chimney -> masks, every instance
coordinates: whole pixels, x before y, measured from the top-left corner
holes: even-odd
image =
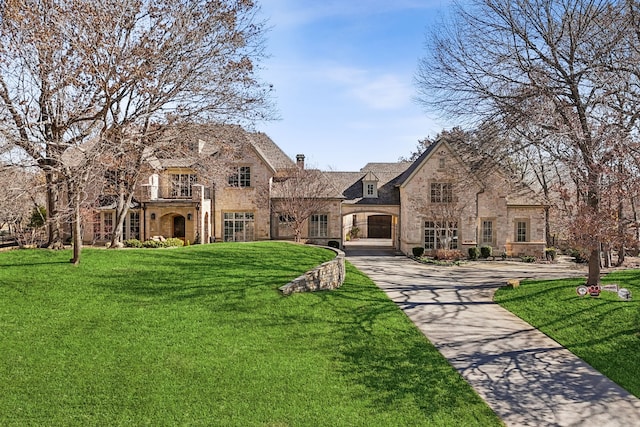
[[[296,162],[297,166],[301,169],[304,169],[305,165],[305,155],[303,154],[297,154],[296,157]]]

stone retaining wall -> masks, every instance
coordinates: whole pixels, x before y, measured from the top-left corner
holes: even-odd
[[[311,292],[319,290],[329,290],[338,288],[343,284],[345,277],[345,253],[338,249],[327,247],[327,249],[333,250],[338,255],[332,260],[324,263],[300,276],[289,283],[279,288],[284,295],[289,295],[295,292]]]

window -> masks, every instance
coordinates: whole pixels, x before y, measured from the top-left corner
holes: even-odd
[[[440,156],[439,159],[439,169],[445,169],[446,165],[446,158],[444,156]]]
[[[254,241],[254,214],[251,212],[228,212],[223,215],[224,221],[224,242],[233,242]]]
[[[458,249],[458,236],[457,221],[425,221],[425,249],[429,249],[433,250],[438,249]]]
[[[140,217],[139,212],[129,212],[128,231],[128,239],[140,239]]]
[[[324,214],[315,214],[310,216],[309,233],[309,237],[328,237],[328,215]]]
[[[197,176],[193,174],[171,174],[171,191],[172,197],[192,197],[192,185],[197,183]]]
[[[481,239],[481,244],[487,244],[492,245],[494,241],[494,229],[492,220],[482,220]]]
[[[237,168],[237,169],[233,174],[229,176],[228,182],[230,186],[235,187],[251,187],[251,171],[249,166],[242,166]]]
[[[431,203],[451,203],[453,200],[453,189],[451,183],[431,183],[430,188],[430,195]]]
[[[527,221],[519,220],[516,223],[516,242],[527,242],[528,240],[528,226]]]
[[[94,241],[99,240],[101,240],[101,222],[100,213],[98,212],[93,214],[93,239]]]
[[[375,184],[371,183],[367,183],[366,186],[366,196],[369,197],[374,197],[375,195]]]
[[[278,219],[279,219],[279,224],[282,226],[288,226],[293,222],[295,222],[295,217],[289,215],[281,214]]]
[[[104,240],[108,240],[112,238],[113,226],[113,212],[105,212],[103,213],[104,225]]]

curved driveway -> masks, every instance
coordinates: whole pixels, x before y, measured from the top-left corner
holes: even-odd
[[[631,395],[545,335],[493,302],[492,297],[496,288],[513,278],[548,278],[584,276],[585,272],[572,264],[545,265],[503,261],[493,262],[482,262],[456,267],[440,267],[420,264],[404,256],[376,256],[374,252],[347,251],[347,259],[386,292],[471,385],[508,426],[640,426],[640,400]]]

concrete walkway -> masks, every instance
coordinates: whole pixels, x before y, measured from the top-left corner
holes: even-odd
[[[503,421],[508,426],[640,426],[640,400],[631,395],[545,335],[494,303],[492,297],[495,289],[511,278],[548,278],[585,276],[585,272],[572,264],[539,265],[505,261],[473,263],[457,267],[439,267],[420,264],[403,256],[378,255],[370,251],[347,251],[347,259],[368,276],[396,302],[427,337],[473,387]]]

